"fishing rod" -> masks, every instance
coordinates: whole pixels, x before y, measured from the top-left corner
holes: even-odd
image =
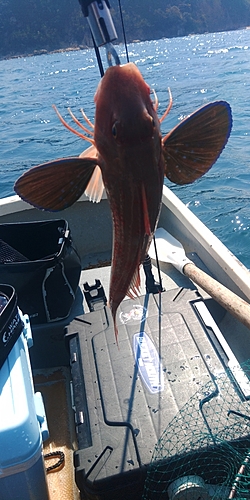
[[[90,0],[79,0],[84,17],[86,17],[89,25],[96,55],[101,77],[104,75],[104,71],[99,49],[101,46],[105,47],[107,59],[109,66],[112,66],[113,58],[116,65],[120,65],[120,59],[112,43],[112,42],[118,38],[117,34],[110,12],[110,6],[108,0],[98,0],[94,1]]]

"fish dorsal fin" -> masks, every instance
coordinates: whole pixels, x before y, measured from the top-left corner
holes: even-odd
[[[96,167],[86,188],[84,192],[87,197],[88,197],[90,201],[95,202],[100,202],[101,199],[103,194],[104,189],[104,185],[103,183],[101,170],[99,166],[96,166]],[[98,154],[97,150],[95,146],[91,146],[86,150],[84,152],[80,154],[80,158],[83,158],[87,156],[90,157],[97,158]]]
[[[84,158],[72,157],[60,159],[40,165],[32,168],[23,174],[16,182],[14,188],[16,192],[21,198],[37,208],[50,211],[59,211],[65,209],[70,206],[78,200],[85,190],[97,165],[97,160],[94,158]]]
[[[177,184],[188,184],[193,182],[207,172],[215,162],[221,153],[226,144],[230,134],[232,126],[232,120],[231,109],[228,103],[224,101],[218,101],[204,106],[185,119],[163,138],[163,149],[165,161],[165,175],[171,181]]]

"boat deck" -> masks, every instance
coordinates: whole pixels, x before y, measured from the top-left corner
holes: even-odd
[[[47,325],[44,331],[38,328],[33,329],[34,345],[30,352],[35,375],[35,383],[36,389],[42,392],[44,398],[50,434],[50,438],[44,445],[44,454],[59,450],[65,452],[65,462],[63,466],[48,474],[48,480],[50,495],[50,500],[80,500],[79,492],[74,482],[73,454],[77,446],[74,423],[74,413],[72,409],[70,381],[69,354],[64,343],[65,323],[55,326]],[[204,293],[199,290],[229,345],[240,363],[250,359],[250,344],[246,342],[248,331]],[[89,268],[82,271],[76,300],[67,323],[77,316],[89,312],[87,304],[82,292],[84,283],[88,282],[90,286],[94,285],[95,280],[101,280],[107,299],[109,288],[110,264],[102,267]],[[168,264],[161,264],[161,276],[163,288],[168,291],[180,287],[191,289],[197,289],[191,281]],[[187,256],[206,271],[205,266],[194,253]],[[143,296],[145,292],[145,276],[142,268],[141,275],[141,289]],[[157,277],[158,272],[156,267],[152,264],[152,270],[156,281],[159,281]],[[51,466],[51,461],[47,464]]]
[[[70,372],[67,348],[62,349],[65,321],[59,325],[48,325],[44,328],[33,327],[34,345],[30,353],[34,371],[35,388],[42,393],[46,410],[50,437],[44,444],[44,455],[59,450],[65,454],[65,462],[60,468],[50,472],[47,476],[50,500],[79,500],[80,494],[74,481],[73,453],[77,446],[74,428],[74,413],[72,409],[70,379]],[[107,298],[109,293],[110,265],[86,269],[82,271],[75,302],[69,318],[66,323],[70,322],[73,318],[89,311],[83,292],[84,283],[88,282],[90,286],[94,285],[96,280],[100,280]],[[187,278],[176,271],[172,266],[165,264],[162,270],[162,285],[165,290],[170,290],[179,287],[193,287]],[[145,295],[145,275],[142,269],[141,274],[141,292]],[[59,460],[55,458],[45,461],[46,468]],[[153,264],[152,269],[156,282],[158,271]],[[48,350],[48,343],[51,347],[51,351]],[[105,257],[99,259],[102,263]]]
[[[171,290],[179,287],[197,289],[199,293],[205,301],[220,330],[237,358],[240,364],[250,359],[250,345],[247,340],[249,336],[249,331],[245,326],[241,324],[224,309],[212,299],[209,295],[174,268],[171,264],[160,262],[162,286],[166,291]],[[109,288],[110,266],[86,269],[81,272],[80,289],[82,291],[84,282],[88,282],[90,286],[94,284],[96,279],[100,280],[104,288],[107,299],[109,295]],[[88,312],[88,307],[83,296],[80,296],[72,315],[76,316],[84,312]],[[188,253],[187,257],[195,263],[200,269],[209,274],[208,270],[196,253]],[[145,273],[141,268],[141,295],[146,294],[145,283]],[[152,271],[156,282],[159,282],[158,271],[152,260]]]
[[[59,451],[64,453],[64,463],[60,467],[53,470],[47,474],[47,479],[50,497],[50,500],[79,500],[80,496],[75,482],[73,462],[73,451],[77,448],[74,424],[74,416],[71,407],[70,384],[70,370],[66,367],[56,367],[49,369],[40,369],[35,371],[34,375],[35,389],[42,393],[45,406],[50,436],[48,440],[44,443],[43,451],[45,456],[48,454]],[[60,457],[45,458],[45,464],[46,468],[51,467],[58,462]]]

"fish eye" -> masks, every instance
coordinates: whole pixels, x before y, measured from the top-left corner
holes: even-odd
[[[115,139],[117,138],[117,128],[116,124],[117,123],[113,124],[112,129],[112,134]]]

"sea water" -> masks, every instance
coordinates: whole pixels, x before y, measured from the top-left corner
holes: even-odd
[[[233,129],[228,142],[222,154],[210,171],[192,185],[180,186],[165,182],[182,200],[228,247],[246,266],[250,269],[250,29],[236,31],[195,35],[179,38],[155,40],[128,45],[129,59],[136,64],[149,84],[157,93],[159,101],[158,114],[162,115],[168,104],[170,86],[173,96],[173,108],[162,125],[162,133],[168,132],[186,116],[208,102],[224,99],[230,103],[233,115]],[[12,195],[14,181],[26,170],[32,166],[61,157],[79,155],[89,144],[66,130],[61,124],[52,108],[52,103],[56,105],[64,117],[71,121],[67,111],[68,106],[81,120],[80,108],[84,108],[90,119],[94,118],[94,95],[100,76],[94,51],[90,49],[19,58],[0,61],[0,198]],[[124,47],[119,45],[117,49],[122,63],[127,62]],[[105,51],[101,49],[102,60],[106,69]]]

